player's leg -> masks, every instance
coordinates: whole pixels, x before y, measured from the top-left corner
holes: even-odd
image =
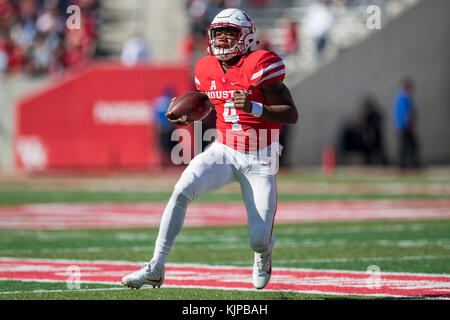
[[[127,286],[135,288],[139,288],[144,284],[149,284],[155,286],[160,286],[164,280],[165,263],[174,241],[183,226],[188,204],[201,195],[215,190],[235,180],[234,172],[231,166],[224,161],[219,160],[223,156],[221,148],[213,145],[193,159],[184,171],[176,185],[170,199],[165,208],[162,218],[153,256],[149,264],[145,264],[143,268],[122,278],[122,283]]]
[[[251,249],[258,253],[264,254],[271,250],[272,232],[277,203],[276,179],[274,175],[247,175],[240,179],[242,194],[247,211],[248,221],[248,231]]]
[[[277,203],[277,198],[276,181],[274,175],[247,175],[240,179],[243,198],[245,203],[248,219],[248,230],[250,246],[254,252],[254,263],[252,279],[255,288],[262,289],[267,285],[270,279],[272,271],[272,249],[275,244],[275,238],[272,233]]]
[[[253,275],[253,284],[257,289],[261,289],[265,287],[269,281],[271,276],[271,265],[272,249],[275,243],[275,238],[272,233],[277,203],[277,192],[275,175],[278,169],[279,157],[281,146],[273,145],[261,152],[259,158],[254,158],[248,157],[242,162],[247,162],[251,159],[251,165],[248,170],[239,172],[237,176],[241,186],[241,190],[246,208],[248,219],[248,231],[251,247],[255,253],[255,257]]]
[[[153,259],[160,263],[164,264],[171,249],[176,236],[177,236],[183,226],[188,204],[200,196],[218,189],[230,183],[236,179],[231,165],[227,163],[223,149],[217,142],[204,152],[193,159],[183,173],[174,188],[173,193],[166,207],[161,221],[160,228],[155,247],[154,255]]]
[[[275,238],[272,233],[277,203],[277,193],[275,175],[249,176],[249,181],[252,188],[253,198],[247,198],[248,207],[253,207],[254,202],[254,210],[248,210],[249,214],[249,222],[248,229],[250,240],[250,245],[255,252],[252,279],[255,288],[262,289],[269,283],[272,272],[272,250],[275,244]]]

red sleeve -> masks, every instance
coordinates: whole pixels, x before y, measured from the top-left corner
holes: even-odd
[[[198,91],[202,91],[200,88],[200,82],[196,75],[194,75],[194,78],[195,86]]]
[[[265,51],[259,58],[256,64],[255,63],[255,68],[251,77],[251,83],[254,87],[259,88],[274,82],[282,80],[285,78],[285,66],[283,60],[275,53],[271,51]]]
[[[202,77],[198,74],[198,70],[197,65],[198,65],[197,63],[194,73],[194,82],[195,86],[197,89],[197,90],[201,91],[201,83],[199,79],[200,76],[200,78]]]
[[[194,75],[194,82],[196,89],[203,92],[205,79],[207,79],[208,69],[208,57],[201,57],[197,62],[195,66]]]

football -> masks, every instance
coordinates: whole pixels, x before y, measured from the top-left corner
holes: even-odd
[[[213,106],[209,99],[207,95],[201,92],[196,91],[192,91],[184,94],[176,98],[173,102],[168,111],[174,115],[171,118],[175,119],[183,116],[187,116],[187,121],[198,121],[204,119],[209,113],[212,110]]]

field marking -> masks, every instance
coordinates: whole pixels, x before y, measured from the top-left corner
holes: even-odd
[[[76,289],[72,290],[66,289],[65,290],[57,289],[52,290],[52,289],[44,290],[40,290],[18,291],[10,291],[0,292],[0,296],[2,294],[17,294],[38,293],[58,293],[77,292],[81,292],[102,291],[123,290],[129,290],[129,288],[121,287],[116,287],[118,288],[112,287],[114,288],[103,288],[81,289]],[[29,282],[45,282],[43,281],[27,281]],[[61,281],[52,281],[55,283],[59,283]],[[27,280],[20,280],[22,281],[26,281]],[[51,281],[46,281],[49,282]]]
[[[52,290],[12,291],[4,292],[0,292],[0,295],[17,294],[40,293],[57,293],[80,292],[105,291],[129,291],[129,288],[121,288],[94,288],[90,289],[68,290],[62,290],[58,289]],[[253,289],[242,289],[224,288],[220,288],[204,286],[198,286],[194,289],[214,290],[237,291],[256,291]],[[327,295],[338,296],[350,296],[355,294],[350,294],[332,293],[317,291],[303,291],[300,293],[307,294]],[[450,297],[439,297],[417,296],[412,296],[409,298],[416,299],[429,299],[431,298],[437,300],[450,300]],[[180,288],[185,289],[193,289],[189,286],[177,286],[165,285],[161,288],[171,288],[176,289]],[[265,288],[263,292],[291,292],[298,293],[297,291],[289,290],[279,290],[267,289]],[[371,297],[386,297],[386,295],[378,294],[372,294]],[[154,288],[144,287],[139,290],[155,290]],[[404,296],[391,296],[394,297],[400,297],[404,298]]]
[[[425,239],[418,239],[416,240],[385,240],[363,241],[357,241],[358,245],[398,246],[401,247],[422,247],[431,245],[441,247],[444,249],[450,249],[450,239],[435,239],[431,240]],[[9,249],[0,249],[0,253],[4,254],[19,253],[49,253],[82,252],[95,252],[111,251],[120,249],[123,247],[93,247],[71,248],[61,248],[42,247],[34,249],[23,248]],[[304,239],[296,241],[292,240],[281,240],[277,240],[277,246],[304,246],[319,247],[327,245],[340,246],[346,246],[355,244],[357,242],[338,239],[322,240],[316,240]],[[247,249],[250,247],[246,244],[239,243],[233,244],[202,244],[202,248],[237,249]],[[142,245],[144,246],[131,246],[126,248],[127,251],[132,251],[136,252],[154,250],[154,246]],[[181,241],[178,241],[178,245],[180,245]],[[191,246],[195,249],[195,244]]]
[[[287,268],[274,268],[272,278],[266,290],[301,292],[305,293],[324,294],[377,296],[416,297],[450,297],[450,275],[440,274],[423,274],[391,272],[379,272],[377,286],[371,285],[372,273],[354,271]],[[81,283],[91,283],[118,284],[122,276],[137,269],[137,263],[87,261],[71,260],[0,258],[0,280],[56,281],[65,282],[73,275],[68,270],[68,266],[77,265],[82,271],[80,275]],[[165,287],[203,288],[237,290],[256,290],[251,283],[252,267],[217,266],[193,264],[167,264]]]
[[[165,207],[165,203],[89,203],[79,204],[55,203],[53,204],[45,204],[23,205],[0,207],[0,228],[15,229],[55,229],[78,228],[113,228],[136,227],[158,227]],[[284,202],[278,203],[275,223],[284,222],[286,223],[322,221],[400,220],[433,219],[450,219],[450,200],[440,199],[438,200],[358,200],[313,202],[309,201],[297,202]],[[194,203],[189,206],[185,222],[185,226],[245,225],[247,221],[245,206],[241,203]]]
[[[437,259],[446,259],[450,258],[450,256],[405,256],[403,257],[371,257],[349,258],[345,258],[323,259],[309,259],[301,260],[303,259],[283,260],[277,260],[276,262],[277,264],[298,263],[330,263],[338,262],[361,261],[391,261],[400,260],[398,261],[407,260],[413,260],[428,259],[432,260]]]

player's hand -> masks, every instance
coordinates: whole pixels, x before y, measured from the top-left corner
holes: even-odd
[[[188,125],[193,122],[191,121],[187,121],[187,115],[183,115],[182,117],[177,117],[170,112],[170,111],[167,111],[165,115],[168,120],[172,123],[177,125],[184,126]],[[172,99],[168,108],[168,110],[170,110],[171,107],[176,97],[172,98]]]
[[[177,125],[184,126],[191,124],[194,121],[187,120],[187,115],[184,115],[180,117],[175,116],[170,112],[166,112],[165,116],[170,122]]]
[[[248,97],[246,93],[240,90],[236,90],[238,91],[235,91],[234,102],[235,108],[243,110],[245,112],[250,113],[252,110],[252,106],[251,102]]]

